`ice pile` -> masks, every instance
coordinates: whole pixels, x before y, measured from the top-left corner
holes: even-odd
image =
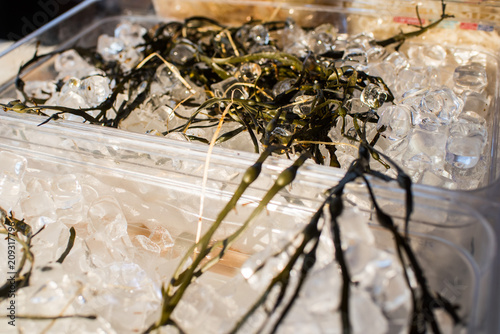
[[[488,127],[487,123],[489,99],[484,91],[487,84],[486,65],[480,55],[444,49],[440,46],[409,46],[407,59],[401,54],[395,52],[385,58],[400,58],[398,63],[407,65],[397,68],[390,62],[384,63],[388,74],[380,73],[389,83],[393,81],[397,98],[394,105],[385,105],[376,111],[378,115],[377,131],[384,130],[381,134],[382,138],[378,144],[385,153],[401,164],[412,177],[413,181],[451,189],[474,189],[478,187],[488,168],[490,161],[488,154]],[[381,67],[378,63],[368,66]]]
[[[279,48],[298,57],[307,57],[312,51],[325,66],[350,66],[374,76],[382,77],[395,97],[394,102],[388,102],[388,92],[379,85],[370,84],[363,92],[355,91],[352,99],[347,103],[350,115],[367,114],[378,122],[375,126],[369,122],[367,130],[370,140],[380,134],[376,147],[404,167],[415,182],[451,189],[474,189],[485,183],[490,163],[489,149],[491,134],[489,107],[491,98],[488,88],[488,56],[480,52],[444,47],[437,45],[404,44],[400,51],[392,51],[377,45],[372,34],[366,33],[351,36],[340,32],[328,23],[306,31],[288,19],[280,37],[272,43],[273,35],[263,24],[242,29],[235,38],[252,52],[276,52]],[[117,126],[130,131],[160,135],[180,127],[197,109],[177,103],[191,96],[195,103],[201,103],[207,99],[204,89],[197,86],[186,77],[182,79],[166,64],[161,64],[151,85],[151,95]],[[26,83],[27,94],[42,98],[51,95],[46,104],[80,108],[91,108],[104,101],[117,83],[102,76],[102,72],[87,63],[72,49],[60,55],[55,62],[56,77],[64,82],[60,91],[55,91],[56,81]],[[97,42],[97,52],[106,60],[115,61],[125,70],[129,70],[139,63],[145,29],[137,24],[124,21],[116,28],[113,36],[101,35]],[[244,63],[234,68],[234,76],[212,85],[211,89],[216,97],[248,98],[248,93],[242,86],[253,85],[263,72],[258,63]],[[209,141],[215,131],[214,127],[204,128],[192,127],[181,133],[169,133],[167,137],[184,140]],[[177,64],[184,64],[195,57],[195,49],[191,42],[182,40],[170,52],[170,56]],[[244,131],[232,139],[219,145],[238,150],[254,151],[249,134]],[[292,112],[300,116],[308,115],[312,104],[311,96],[297,95]],[[344,169],[358,154],[347,145],[338,145],[336,155]],[[350,144],[357,144],[340,134],[340,123],[329,134],[332,141]],[[275,96],[291,87],[293,80],[279,81],[271,95]],[[123,101],[133,98],[122,91],[115,102],[116,111]],[[335,61],[320,56],[334,52],[343,56]],[[275,134],[279,136],[292,136],[287,129],[277,128]],[[347,126],[347,134],[356,137],[352,121]],[[387,171],[377,162],[372,167],[391,174],[392,170]],[[81,116],[63,115],[68,119],[82,121]],[[227,131],[237,130],[238,124],[227,125]],[[329,153],[325,150],[324,155],[327,162]],[[209,117],[202,112],[197,117]],[[89,111],[95,117],[98,111]]]
[[[368,140],[380,134],[376,147],[404,167],[415,182],[451,189],[474,189],[479,186],[487,171],[490,160],[488,154],[488,126],[490,97],[485,90],[488,84],[486,55],[477,52],[454,49],[446,49],[439,45],[408,45],[405,51],[389,51],[376,45],[375,40],[370,34],[361,34],[354,36],[332,34],[330,40],[334,40],[330,49],[344,52],[344,58],[335,65],[349,65],[375,76],[381,76],[396,98],[392,104],[387,102],[387,92],[377,85],[370,84],[361,92],[357,92],[347,105],[351,114],[371,114],[378,121],[376,126],[367,125]],[[337,158],[345,166],[353,160],[356,151],[338,147]],[[305,51],[314,49],[309,40],[318,32],[313,30],[307,34],[303,33],[302,46]],[[331,130],[330,136],[335,142],[354,143],[339,134],[341,125]],[[347,134],[356,137],[352,121],[348,126]],[[289,52],[299,55],[295,44],[289,44]],[[371,167],[384,171],[380,165],[375,164]],[[325,27],[318,27],[322,32]]]
[[[41,170],[32,170],[28,174],[29,162],[23,157],[3,150],[0,154],[0,196],[2,208],[15,214],[18,219],[24,218],[35,231],[45,228],[33,239],[32,248],[35,258],[35,267],[28,287],[16,290],[17,315],[50,317],[66,315],[98,315],[97,320],[70,318],[59,322],[18,320],[17,327],[28,333],[64,332],[71,328],[80,333],[131,333],[144,328],[145,324],[154,320],[161,301],[160,284],[165,275],[151,270],[153,264],[140,266],[146,256],[158,266],[164,266],[163,271],[169,273],[176,261],[174,256],[169,256],[175,247],[171,237],[161,224],[150,221],[148,227],[135,236],[128,231],[128,223],[115,193],[119,193],[120,189],[111,189],[99,180],[84,174],[70,174],[60,175]],[[77,235],[73,249],[63,263],[56,262],[66,248],[70,234],[70,227],[75,228]],[[162,252],[163,258],[139,245],[145,233]],[[7,242],[3,239],[0,245],[3,254],[7,254]],[[6,277],[6,265],[0,270],[2,278]],[[19,258],[22,251],[18,243],[17,251]],[[6,329],[7,322],[2,322],[0,328]]]
[[[60,173],[60,169],[5,151],[0,151],[0,203],[5,210],[11,211],[31,225],[35,232],[45,227],[32,241],[32,250],[35,256],[35,266],[29,286],[18,290],[15,297],[18,315],[45,317],[97,315],[97,319],[70,318],[53,321],[18,319],[18,327],[29,333],[66,331],[71,328],[80,333],[140,333],[158,319],[161,302],[161,285],[169,280],[180,258],[192,242],[186,235],[194,236],[197,208],[188,209],[187,200],[181,195],[155,194],[165,200],[161,206],[144,187],[124,178],[114,179],[105,173]],[[411,299],[399,261],[392,251],[379,248],[368,224],[372,215],[348,205],[340,220],[346,255],[352,278],[350,306],[354,333],[376,333],[401,332],[407,328]],[[226,333],[254,302],[257,296],[291,255],[287,253],[276,255],[296,232],[283,231],[279,234],[259,233],[267,247],[249,258],[235,277],[208,273],[190,286],[173,315],[176,322],[189,333]],[[342,281],[334,257],[334,249],[330,236],[321,239],[317,261],[294,306],[278,333],[295,333],[299,328],[312,333],[328,333],[341,327],[338,304]],[[264,320],[265,310],[260,308],[242,330],[246,332],[256,332]],[[74,247],[62,263],[56,262],[66,248],[72,226],[77,231]],[[7,254],[4,239],[0,244],[0,254]],[[1,277],[5,277],[5,267],[0,267]],[[4,309],[9,300],[3,300],[0,305]],[[266,265],[257,270],[266,261]]]
[[[124,70],[129,70],[138,64],[140,60],[140,53],[143,48],[137,47],[145,42],[143,36],[146,32],[145,28],[138,25],[126,23],[122,23],[117,26],[114,32],[114,36],[110,36],[105,34],[99,36],[97,43],[97,52],[107,61],[117,61]]]

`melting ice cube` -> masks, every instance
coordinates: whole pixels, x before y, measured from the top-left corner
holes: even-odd
[[[461,99],[455,95],[451,89],[445,87],[441,87],[430,90],[423,96],[418,113],[415,118],[417,124],[421,124],[422,127],[426,128],[425,119],[431,116],[436,125],[445,125],[449,124],[458,117],[463,107],[463,103]]]
[[[362,102],[371,108],[379,108],[386,100],[388,96],[387,92],[383,89],[377,85],[369,83],[363,90],[360,97]]]
[[[378,112],[380,117],[377,126],[377,130],[385,127],[385,131],[381,134],[385,137],[391,140],[398,140],[407,137],[410,132],[411,128],[411,109],[407,105],[402,104],[398,105],[394,105],[382,108]]]
[[[466,169],[474,167],[478,162],[482,152],[482,144],[480,139],[472,137],[456,136],[451,136],[448,140],[446,144],[446,161],[456,167]]]
[[[481,92],[486,86],[488,81],[487,80],[486,68],[482,64],[476,63],[471,63],[456,67],[453,77],[455,84],[455,88],[459,91],[469,90],[477,92]]]

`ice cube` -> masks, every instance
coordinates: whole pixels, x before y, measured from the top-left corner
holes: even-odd
[[[191,45],[183,43],[179,43],[174,46],[171,50],[169,54],[172,61],[173,62],[182,65],[193,59],[196,51]]]
[[[351,66],[357,68],[360,66],[366,66],[368,63],[368,57],[367,53],[364,49],[358,48],[350,48],[345,51],[342,60],[344,65],[347,66]]]
[[[325,33],[329,35],[331,39],[335,39],[338,33],[338,28],[333,25],[328,23],[324,23],[314,28],[314,32],[317,34]]]
[[[427,168],[439,168],[442,166],[444,159],[447,136],[447,131],[428,131],[416,128],[412,132],[409,144],[406,151],[402,154],[402,162],[404,166],[418,170],[423,171]]]
[[[69,209],[75,204],[79,202],[83,201],[83,197],[81,185],[77,179],[76,175],[72,174],[67,174],[60,177],[54,179],[52,183],[52,190],[51,194],[55,204],[58,209]]]
[[[144,43],[145,41],[143,37],[147,32],[147,29],[138,24],[136,24],[129,22],[123,22],[116,27],[114,31],[114,36],[124,42],[125,45],[130,46],[137,46]]]
[[[193,103],[197,103],[202,104],[206,99],[206,95],[204,87],[200,87],[195,84],[188,78],[184,78],[185,82],[192,88],[188,89],[186,85],[179,80],[172,88],[171,94],[175,99],[175,101],[181,101],[186,99],[190,99]],[[240,92],[245,91],[240,89],[238,91]],[[229,97],[232,95],[228,95]]]
[[[61,106],[76,109],[86,108],[90,107],[84,97],[81,96],[78,92],[71,90],[66,91],[54,94],[50,99],[46,101],[47,105]],[[69,116],[79,117],[73,120],[77,120],[83,121],[83,118],[75,115],[71,115],[70,113],[63,115],[65,119],[73,119]],[[60,111],[58,110],[46,109],[44,112],[49,115],[55,113]]]
[[[138,50],[132,47],[127,47],[124,51],[120,52],[115,58],[120,64],[121,69],[126,72],[129,71],[135,67],[140,61],[142,59],[140,54]]]
[[[68,303],[72,301],[80,286],[71,280],[68,273],[65,272],[61,264],[55,262],[44,266],[38,267],[34,270],[33,275],[30,280],[30,286],[26,287],[19,301],[19,303],[22,307],[25,314],[36,314],[42,316],[56,316],[59,314],[63,314],[68,307]],[[74,303],[69,303],[70,306]]]
[[[70,49],[60,54],[55,60],[54,67],[57,72],[61,72],[74,71],[78,67],[85,67],[89,65],[74,49]]]
[[[370,110],[369,106],[365,103],[359,98],[353,98],[346,101],[346,102],[344,106],[349,112],[353,114],[364,113],[369,112]],[[371,101],[375,103],[372,98]]]
[[[37,259],[42,259],[47,262],[51,261],[55,261],[59,258],[66,248],[70,234],[69,232],[69,228],[60,222],[55,220],[50,223],[45,224],[45,228],[37,235],[38,240],[33,246],[33,251]],[[37,227],[33,226],[37,231],[40,229]],[[43,206],[43,203],[39,204]]]
[[[450,128],[450,136],[447,141],[446,148],[446,161],[454,167],[462,169],[467,169],[475,167],[481,157],[484,148],[487,142],[487,137],[486,120],[474,112],[470,111],[468,112],[463,112],[455,123]]]
[[[479,116],[485,117],[488,115],[489,111],[490,98],[480,93],[469,91],[465,91],[462,96],[464,103],[463,111],[472,111],[476,112]]]
[[[377,62],[373,63],[369,63],[368,68],[369,75],[381,77],[384,81],[387,86],[392,87],[396,79],[396,70],[394,65],[390,63],[384,62]]]
[[[478,162],[480,158],[482,152],[482,148],[483,144],[480,138],[474,137],[452,135],[448,139],[446,146],[446,161],[456,167],[466,169],[474,167]]]
[[[300,95],[295,98],[294,105],[292,109],[293,112],[301,117],[305,117],[306,116],[310,113],[312,104],[313,97],[308,95]]]
[[[424,72],[408,68],[404,68],[398,72],[395,86],[392,88],[401,96],[406,92],[412,89],[425,87],[427,84],[427,79]]]
[[[370,263],[366,271],[373,271],[376,273],[374,279],[371,283],[371,286],[363,286],[370,294],[375,303],[380,306],[392,329],[396,332],[396,328],[406,328],[411,311],[411,293],[408,287],[400,266],[398,261],[388,253],[384,252],[380,252],[378,259]]]
[[[466,90],[469,90],[481,93],[488,83],[486,69],[484,66],[478,63],[468,63],[470,64],[461,65],[456,68],[453,77],[455,84],[455,88],[458,92],[462,92]]]
[[[361,101],[368,106],[375,109],[379,108],[386,100],[388,96],[387,92],[382,88],[377,85],[370,83],[363,90],[360,97]]]
[[[26,81],[24,89],[28,96],[37,99],[50,99],[51,95],[55,93],[57,89],[56,83],[52,81],[46,81],[35,80],[31,81]]]
[[[295,43],[289,44],[286,45],[283,50],[284,52],[289,53],[296,56],[300,58],[305,58],[307,55],[309,51],[308,47],[302,43],[296,42]]]
[[[163,88],[164,92],[168,92],[175,84],[177,80],[166,64],[162,64],[157,68],[156,73],[156,78],[159,82]]]
[[[182,328],[193,331],[198,328],[197,332],[203,328],[204,324],[203,320],[212,312],[219,298],[212,286],[195,282],[189,286],[185,294],[173,312],[172,317],[180,324]]]
[[[412,68],[417,69],[421,69],[426,67],[426,62],[425,64],[423,53],[424,46],[420,45],[410,45],[408,49],[407,54],[409,63]]]
[[[384,137],[394,141],[402,139],[407,137],[411,130],[411,111],[409,107],[403,104],[398,105],[393,105],[379,109],[378,113],[380,117],[377,124],[377,129],[379,130],[383,128],[386,129],[380,134]]]
[[[367,51],[368,61],[369,63],[374,62],[380,61],[387,55],[387,51],[384,47],[376,45],[372,45]]]
[[[453,79],[454,67],[448,66],[443,66],[437,67],[427,67],[426,72],[427,80],[429,86],[436,86],[434,87],[442,86],[453,87]]]
[[[248,98],[248,94],[246,90],[241,87],[238,80],[233,77],[229,78],[221,81],[215,84],[211,84],[211,88],[214,93],[216,97],[223,97],[240,99],[244,99]]]
[[[447,125],[456,120],[463,107],[463,101],[458,97],[448,87],[441,87],[432,89],[425,93],[420,103],[419,113],[414,117],[415,123],[426,129],[430,124],[433,127],[441,125]]]
[[[137,241],[140,246],[146,250],[152,253],[157,253],[158,255],[161,251],[161,250],[160,246],[154,242],[149,238],[143,235],[139,235],[135,236],[134,240]]]
[[[373,245],[375,238],[368,224],[370,217],[369,213],[359,210],[357,207],[345,208],[341,215],[339,219],[341,232],[343,239],[351,243],[361,242],[367,245]]]
[[[349,310],[351,317],[351,322],[353,333],[370,333],[374,334],[379,333],[387,333],[389,328],[387,320],[382,311],[374,302],[370,296],[364,291],[360,289],[352,289],[351,293],[351,297],[349,305]]]
[[[471,60],[479,56],[479,51],[470,49],[457,49],[453,51],[453,56],[455,57],[455,61],[459,64],[461,65],[469,63]]]
[[[127,222],[119,204],[113,197],[107,196],[99,199],[92,203],[89,209],[89,214],[90,221],[95,231],[100,232],[107,238],[112,241],[117,240],[128,235],[127,232]]]
[[[159,287],[137,263],[127,262],[115,262],[105,267],[94,271],[93,270],[92,275],[88,275],[88,279],[92,282],[92,286],[87,289],[84,296],[87,300],[88,313],[99,314],[109,321],[115,330],[120,333],[135,332],[143,332],[150,325],[149,321],[155,317],[155,312],[161,304],[161,293]]]
[[[460,136],[473,137],[480,139],[483,147],[486,143],[488,138],[488,134],[486,124],[486,120],[473,111],[468,111],[466,112],[462,112],[455,123],[454,122],[450,128],[450,135],[456,136]]]
[[[138,50],[131,46],[127,46],[127,44],[120,38],[118,38],[103,34],[99,36],[97,43],[97,52],[101,55],[104,60],[109,62],[116,61],[119,63],[122,70],[127,71],[133,68],[139,61],[140,55]]]
[[[168,251],[169,250],[173,247],[174,247],[174,241],[170,233],[165,227],[161,226],[158,226],[153,229],[153,231],[150,236],[151,241],[158,245],[160,249],[160,252]]]
[[[100,104],[106,100],[111,93],[110,82],[108,78],[101,76],[91,76],[81,81],[80,88],[81,91],[80,94],[82,96],[86,99],[87,104],[91,106],[96,106]]]
[[[42,191],[35,193],[30,193],[30,196],[24,198],[21,202],[21,206],[23,210],[25,217],[37,218],[41,216],[48,218],[47,222],[53,222],[57,220],[56,206],[53,199],[51,195],[48,191]]]
[[[341,168],[348,168],[352,162],[356,159],[358,155],[358,149],[349,145],[337,145],[337,150],[335,153],[340,164]]]
[[[285,80],[278,81],[273,88],[272,92],[275,97],[282,93],[283,93],[291,89],[293,86],[295,82],[295,79],[283,79]]]
[[[364,32],[349,37],[347,40],[347,48],[358,48],[366,51],[367,50],[371,48],[375,39],[372,33],[368,33]]]
[[[102,56],[104,60],[109,61],[116,60],[118,55],[125,49],[125,43],[121,39],[109,36],[110,35],[100,35],[97,42],[97,52]]]
[[[340,34],[340,32],[337,36],[337,38],[334,43],[333,49],[337,51],[345,51],[347,47],[348,44],[347,39],[347,34]]]
[[[96,68],[88,63],[73,49],[64,52],[55,58],[54,68],[58,73],[57,79],[63,79],[67,77],[81,77],[89,75],[98,75],[96,74],[104,75],[103,71]]]
[[[306,57],[309,52],[307,36],[306,32],[298,25],[297,25],[293,19],[288,18],[286,21],[286,26],[283,32],[283,51],[298,56],[296,57],[302,58]]]
[[[259,24],[252,27],[249,32],[249,39],[254,43],[260,45],[265,45],[269,44],[270,39],[269,36],[269,32],[267,28],[262,25]]]
[[[439,67],[445,64],[447,55],[447,51],[440,45],[439,44],[435,44],[435,45],[428,46],[424,46],[422,50],[422,58],[426,66]]]
[[[340,301],[340,294],[342,283],[342,279],[339,272],[337,263],[333,262],[321,269],[313,271],[307,278],[300,293],[301,303],[303,303],[309,312],[318,314],[336,311]],[[331,293],[325,293],[325,291],[329,291]]]
[[[449,177],[446,177],[440,173],[435,171],[429,170],[427,170],[423,172],[422,177],[422,182],[423,184],[441,188],[449,189],[454,190],[457,188],[457,183]]]
[[[409,66],[408,58],[402,53],[395,51],[390,54],[384,59],[384,63],[387,63],[393,65],[396,71],[397,72]]]
[[[303,307],[299,304],[292,307],[289,313],[285,319],[282,323],[278,328],[276,332],[278,334],[294,334],[298,333],[311,334],[320,334],[324,333],[321,328],[319,324],[316,322],[314,317],[309,313],[307,308]]]
[[[332,47],[335,41],[335,37],[338,30],[330,24],[324,24],[319,26],[310,32],[307,37],[307,46],[313,53],[318,54],[322,54],[327,52],[332,49]]]
[[[258,64],[245,62],[245,63],[241,64],[238,69],[235,75],[238,79],[244,82],[254,82],[261,76],[262,70],[260,66]]]

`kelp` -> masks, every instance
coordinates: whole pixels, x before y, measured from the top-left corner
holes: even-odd
[[[34,266],[34,255],[31,250],[31,244],[32,240],[43,228],[34,234],[29,224],[22,220],[17,219],[11,214],[13,213],[8,214],[0,207],[0,234],[6,235],[8,246],[13,246],[14,261],[9,260],[9,272],[13,272],[14,281],[7,280],[0,288],[0,301],[7,299],[11,290],[13,284],[17,290],[27,286],[30,284],[30,279]],[[17,246],[20,246],[22,253],[21,259],[17,262]]]
[[[23,220],[20,220],[14,217],[12,213],[7,214],[3,208],[0,208],[0,234],[6,235],[8,246],[13,246],[13,254],[17,254],[17,245],[21,246],[22,253],[21,260],[17,263],[17,258],[9,264],[10,272],[14,272],[14,282],[8,281],[0,287],[0,301],[8,298],[11,285],[14,284],[17,291],[22,288],[29,286],[32,272],[34,268],[35,261],[35,257],[31,249],[32,245],[32,241],[45,227],[40,228],[36,233],[33,233],[31,226]],[[70,227],[70,235],[66,248],[56,262],[62,263],[69,254],[74,245],[76,234],[74,227]],[[29,261],[29,268],[25,267]]]
[[[67,113],[82,117],[87,123],[116,127],[147,100],[159,66],[165,65],[189,94],[182,97],[172,96],[177,105],[172,111],[185,123],[164,133],[179,132],[194,140],[208,144],[210,139],[185,133],[188,129],[215,127],[220,121],[238,123],[237,127],[218,136],[216,143],[225,142],[247,131],[259,159],[246,170],[236,191],[205,234],[185,253],[172,278],[162,289],[163,302],[159,319],[145,331],[151,332],[165,325],[172,325],[184,332],[173,318],[172,314],[190,285],[220,260],[231,246],[252,224],[276,194],[293,181],[298,171],[308,158],[320,164],[347,168],[344,177],[326,192],[322,203],[308,222],[280,252],[288,255],[288,261],[244,315],[235,323],[231,333],[237,333],[251,316],[268,301],[271,291],[279,291],[267,312],[274,315],[262,323],[258,331],[275,332],[290,310],[316,260],[320,237],[325,234],[331,236],[334,246],[334,254],[342,279],[341,291],[334,292],[341,295],[339,307],[343,333],[352,333],[349,305],[352,282],[348,262],[344,255],[339,219],[344,209],[344,194],[349,183],[360,182],[365,185],[378,223],[392,235],[396,252],[402,266],[407,285],[411,292],[412,310],[408,325],[409,333],[442,333],[434,311],[441,308],[458,324],[463,323],[452,304],[430,288],[425,272],[410,244],[409,223],[413,208],[412,181],[389,157],[373,148],[384,129],[380,128],[372,138],[367,138],[366,126],[378,121],[377,109],[384,103],[392,103],[395,97],[383,80],[351,66],[335,66],[343,56],[342,50],[316,54],[310,52],[303,58],[284,52],[250,51],[252,46],[246,37],[251,28],[262,24],[271,33],[282,31],[290,22],[265,22],[253,20],[238,27],[227,27],[209,18],[191,17],[182,22],[163,23],[150,29],[143,37],[145,42],[137,47],[142,50],[143,61],[126,71],[115,62],[107,62],[93,49],[75,49],[90,63],[105,72],[115,83],[113,91],[100,105],[80,109],[43,105],[47,101],[31,100],[24,90],[25,85],[21,76],[35,61],[55,54],[37,55],[20,69],[16,85],[26,101],[13,101],[1,106],[8,111],[36,113],[47,116],[43,110],[56,110],[43,124]],[[267,158],[274,154],[297,157],[291,166],[281,172],[277,179],[239,229],[225,239],[213,241],[214,234],[245,192],[258,177]],[[405,193],[404,231],[400,230],[390,215],[381,209],[371,183],[373,179],[396,183]],[[452,15],[446,14],[446,6],[443,0],[441,18],[426,26],[418,25],[416,31],[405,33],[374,43],[384,47],[395,44],[398,49],[406,39],[421,35]],[[348,103],[356,91],[361,92],[368,87],[376,87],[379,94],[366,113],[353,113]],[[339,145],[357,145],[358,157],[348,166],[341,166],[335,153]],[[192,56],[182,63],[170,58],[170,52],[182,43],[194,49]],[[386,168],[393,168],[396,176],[392,177],[369,167],[372,158]],[[261,71],[256,77],[245,77],[243,66],[257,64]],[[340,128],[340,134],[351,142],[333,142],[328,133],[335,127]],[[210,98],[199,104],[194,97],[197,92],[191,84],[202,87]],[[286,80],[291,82],[288,88],[273,97],[272,90],[275,85]],[[175,111],[181,105],[196,109],[188,118]],[[217,92],[214,85],[236,76],[240,78]],[[63,261],[75,241],[73,232],[67,248],[58,261]],[[295,112],[293,108],[305,104],[309,107],[306,113]],[[117,106],[117,98],[122,92],[130,98]],[[321,149],[322,145],[329,152],[330,160],[325,162]],[[98,110],[97,117],[87,113]],[[114,117],[110,119],[108,111],[114,111]],[[347,128],[347,122],[352,122],[353,128]],[[279,46],[271,40],[268,45]],[[264,268],[264,262],[255,272]]]

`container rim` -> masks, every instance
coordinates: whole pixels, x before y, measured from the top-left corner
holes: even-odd
[[[119,145],[129,150],[135,150],[142,153],[175,155],[176,152],[181,153],[189,152],[189,158],[205,164],[208,146],[196,143],[179,141],[120,130],[74,122],[61,123],[56,121],[39,126],[44,117],[35,115],[19,115],[0,112],[0,124],[9,124],[13,127],[24,128],[28,127],[54,135],[84,140],[101,144]],[[476,220],[471,224],[479,224],[483,230],[486,238],[484,242],[488,247],[483,258],[485,263],[476,263],[481,276],[488,273],[496,253],[496,243],[495,234],[492,226],[480,212],[467,202],[460,201],[450,196],[448,191],[424,185],[414,185],[414,202],[416,207],[443,210],[437,203],[445,201],[450,204],[461,212],[465,212]],[[298,171],[296,182],[302,182],[313,185],[319,193],[341,179],[345,172],[340,169],[312,164],[308,164]],[[228,149],[215,147],[211,156],[211,164],[237,165],[243,169],[253,164],[259,155],[251,152],[241,152]],[[405,191],[393,183],[372,182],[372,186],[379,194],[380,198],[388,199],[396,202],[400,201]],[[272,157],[264,164],[263,173],[276,174],[290,165],[290,160],[277,157]],[[462,226],[426,222],[419,219],[413,222],[447,229]],[[95,128],[92,132],[87,131],[89,125]],[[118,166],[118,170],[125,171],[127,170]],[[468,253],[466,249],[461,251]],[[309,199],[316,201],[320,199]],[[455,247],[462,248],[456,244]]]

